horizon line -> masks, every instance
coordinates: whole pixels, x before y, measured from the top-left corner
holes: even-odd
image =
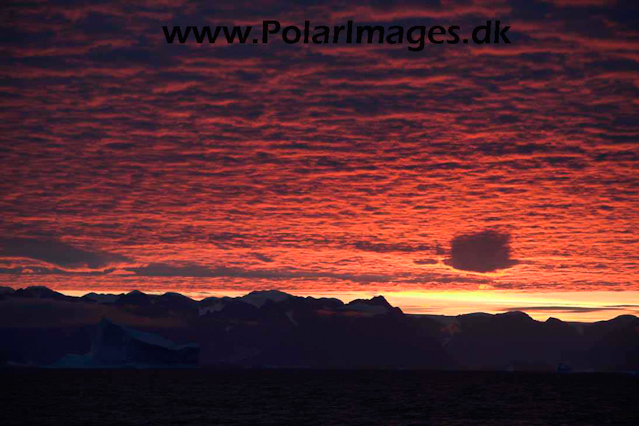
[[[639,304],[624,304],[602,305],[541,303],[530,307],[530,300],[522,300],[523,304],[519,306],[493,306],[485,305],[486,309],[460,309],[455,312],[445,312],[455,308],[449,307],[445,309],[435,310],[430,307],[418,306],[401,303],[402,299],[410,299],[410,295],[414,296],[416,292],[386,292],[388,293],[358,291],[346,292],[342,291],[314,293],[308,292],[298,292],[294,290],[283,290],[276,288],[245,290],[210,290],[189,292],[166,290],[115,289],[95,290],[57,289],[42,285],[32,285],[24,287],[3,286],[15,290],[34,288],[44,288],[71,297],[81,298],[89,294],[113,295],[117,296],[134,292],[157,296],[167,294],[178,294],[197,302],[212,297],[220,298],[224,297],[239,298],[254,292],[278,291],[294,297],[329,298],[337,299],[346,304],[358,299],[369,299],[373,297],[381,296],[394,307],[399,307],[405,315],[411,315],[446,317],[453,317],[476,314],[486,314],[493,315],[511,312],[522,312],[537,321],[546,321],[550,318],[558,319],[563,322],[576,323],[591,323],[601,321],[608,321],[626,315],[639,317]],[[575,317],[581,315],[600,313],[604,312],[617,313],[617,315],[576,318],[566,318],[567,315]],[[444,293],[459,295],[464,293],[471,294],[476,291],[454,292],[448,291]],[[421,292],[422,299],[428,298],[429,292]]]

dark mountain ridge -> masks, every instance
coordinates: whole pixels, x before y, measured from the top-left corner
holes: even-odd
[[[639,318],[626,315],[610,320],[577,326],[554,318],[538,322],[525,313],[516,311],[493,315],[481,313],[448,317],[445,322],[429,316],[406,315],[382,296],[345,302],[332,298],[297,297],[277,290],[255,291],[241,297],[212,297],[197,301],[177,293],[154,295],[136,291],[115,295],[91,293],[81,297],[67,296],[44,287],[0,291],[0,363],[50,365],[71,354],[80,355],[89,353],[104,320],[113,321],[128,330],[137,330],[171,340],[177,345],[196,344],[200,347],[198,364],[202,366],[235,367],[322,368],[381,368],[556,371],[559,365],[578,371],[622,371],[639,369]]]

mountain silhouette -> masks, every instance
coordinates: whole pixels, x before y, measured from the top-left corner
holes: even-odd
[[[88,294],[82,297],[67,296],[44,287],[0,291],[0,364],[47,366],[136,366],[197,365],[222,368],[249,367],[294,368],[356,368],[480,370],[585,371],[625,371],[639,369],[639,317],[624,315],[609,321],[573,324],[553,318],[538,322],[523,312],[514,311],[496,315],[479,313],[447,317],[405,314],[382,296],[345,302],[332,298],[297,297],[277,290],[253,292],[241,297],[212,297],[197,301],[177,293],[154,295],[136,291],[120,294]]]

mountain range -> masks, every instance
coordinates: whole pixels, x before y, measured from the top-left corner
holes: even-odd
[[[81,297],[68,296],[43,287],[29,287],[15,290],[4,286],[0,291],[0,365],[73,367],[79,365],[92,367],[115,366],[175,366],[187,364],[221,368],[362,368],[459,370],[572,371],[639,371],[639,318],[628,315],[593,323],[569,323],[553,318],[538,322],[525,313],[516,311],[499,314],[476,313],[451,317],[404,314],[401,309],[390,305],[383,296],[356,300],[346,303],[334,298],[299,297],[275,290],[253,292],[241,297],[212,297],[197,301],[177,293],[153,295],[137,291],[120,294],[87,294]]]

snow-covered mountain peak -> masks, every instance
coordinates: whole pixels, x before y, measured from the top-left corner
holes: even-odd
[[[239,300],[252,305],[260,309],[267,301],[280,302],[286,300],[292,296],[288,294],[277,290],[265,290],[263,291],[254,291],[246,295],[239,298]]]

